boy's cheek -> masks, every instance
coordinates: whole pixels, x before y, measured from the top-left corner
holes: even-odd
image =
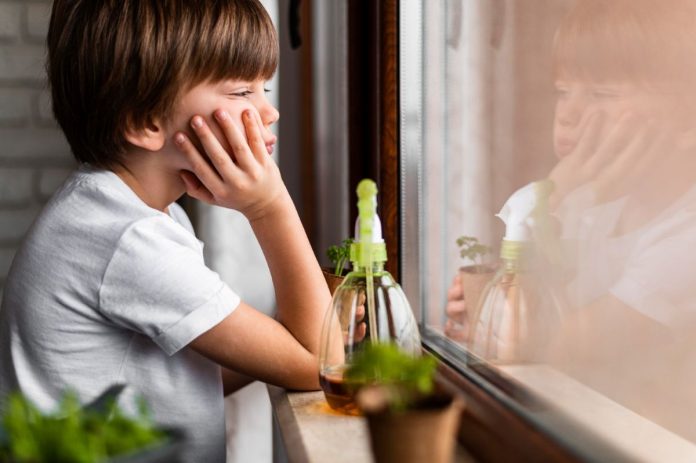
[[[256,111],[252,105],[242,104],[244,105],[234,105],[234,107],[219,107],[214,110],[221,109],[226,111],[229,115],[231,121],[245,140],[247,140],[245,127],[242,121],[242,113],[246,110],[250,109]],[[214,116],[213,111],[211,111],[207,114],[203,115],[204,120],[225,151],[231,152],[231,146],[226,136]],[[195,133],[190,124],[194,114],[190,114],[185,120],[178,121],[179,130],[184,131],[200,152],[203,152],[203,147],[198,137]]]
[[[225,151],[231,154],[231,148],[230,143],[215,118],[211,115],[208,119],[208,123],[213,133],[220,143]],[[237,113],[231,113],[230,116],[232,122],[244,139],[248,143],[246,132],[241,117],[242,111],[238,111]]]

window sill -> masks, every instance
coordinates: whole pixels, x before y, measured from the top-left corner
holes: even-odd
[[[609,442],[628,457],[641,461],[696,462],[696,445],[626,408],[559,371],[544,365],[511,365],[497,367],[504,373],[528,389],[535,392],[540,398],[554,404],[559,412],[569,417]]]
[[[443,337],[426,333],[426,349],[442,360],[438,371],[452,389],[461,392],[467,401],[460,429],[460,440],[479,458],[486,461],[520,460],[565,462],[606,461],[624,462],[645,461],[696,461],[696,445],[613,401],[587,386],[549,366],[528,364],[520,365],[492,366],[473,361],[459,349],[453,350]]]
[[[325,462],[370,463],[374,461],[370,448],[367,422],[363,417],[349,416],[337,413],[330,409],[324,398],[323,392],[289,392],[281,388],[269,385],[268,389],[273,410],[275,428],[279,433],[288,461],[292,463],[304,463]],[[474,461],[461,446],[458,446],[454,460],[457,463],[473,463]]]

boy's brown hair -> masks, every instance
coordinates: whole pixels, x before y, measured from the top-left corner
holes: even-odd
[[[575,6],[559,25],[554,42],[554,75],[558,78],[571,77],[597,81],[626,81],[638,83],[682,83],[691,86],[696,77],[696,2],[692,0],[576,0]]]
[[[118,162],[128,146],[125,136],[127,128],[142,128],[155,119],[166,120],[180,93],[204,81],[216,82],[229,78],[245,80],[270,79],[276,70],[278,59],[278,47],[275,29],[264,7],[256,0],[54,0],[47,41],[48,49],[47,68],[53,100],[53,111],[78,161],[107,168]]]

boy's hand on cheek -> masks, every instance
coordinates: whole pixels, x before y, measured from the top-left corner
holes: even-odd
[[[596,173],[596,165],[591,161],[597,150],[601,137],[602,130],[606,123],[606,115],[599,112],[589,116],[582,127],[580,140],[573,151],[559,161],[549,174],[549,178],[554,182],[555,188],[551,198],[552,208],[558,205],[564,197],[577,188],[592,181]]]
[[[202,117],[194,116],[191,121],[191,125],[204,151],[200,152],[185,134],[179,132],[175,136],[176,144],[186,157],[190,165],[190,171],[182,171],[181,175],[189,195],[204,202],[241,211],[251,222],[273,212],[277,207],[282,207],[287,196],[287,191],[282,181],[278,167],[269,154],[261,134],[260,118],[256,112],[251,110],[244,111],[242,118],[247,137],[237,128],[227,111],[217,110],[214,115],[227,143],[231,148],[231,153],[225,150],[221,141],[216,138],[211,129]]]

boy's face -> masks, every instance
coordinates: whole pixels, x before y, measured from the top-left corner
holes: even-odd
[[[572,153],[583,135],[589,117],[593,114],[602,112],[604,123],[600,130],[600,138],[604,138],[624,114],[629,113],[644,119],[654,118],[664,123],[679,117],[675,110],[679,106],[670,92],[624,82],[612,83],[592,83],[576,80],[568,80],[558,79],[555,84],[557,95],[554,123],[554,150],[557,157],[562,158]]]
[[[213,116],[214,111],[221,109],[227,111],[239,129],[241,133],[245,134],[244,126],[241,119],[243,111],[249,109],[256,115],[268,153],[272,154],[277,137],[270,131],[270,126],[278,120],[279,114],[276,108],[272,106],[266,97],[265,80],[250,81],[227,80],[216,83],[201,83],[181,96],[172,115],[165,126],[165,130],[168,136],[167,144],[173,153],[181,153],[174,148],[173,135],[179,131],[187,133],[189,137],[197,146],[203,152],[197,138],[190,127],[190,121],[195,114],[203,117],[225,149],[231,153],[231,149],[225,137],[216,122]],[[183,155],[178,154],[175,168],[187,169],[188,165]]]

